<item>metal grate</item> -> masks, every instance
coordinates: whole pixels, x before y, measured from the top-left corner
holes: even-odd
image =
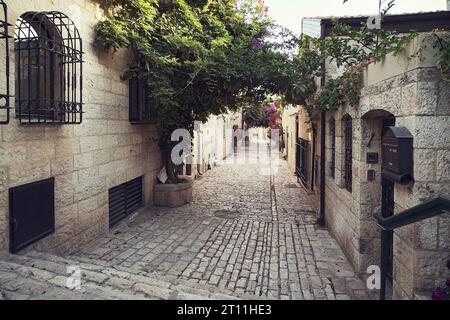
[[[9,43],[8,39],[10,38],[8,31],[8,27],[11,26],[7,21],[7,17],[8,15],[6,3],[2,0],[0,0],[0,42],[1,40],[0,49],[0,56],[5,57],[4,64],[2,62],[2,68],[0,76],[0,124],[5,124],[9,123],[10,117],[10,76],[9,53]]]
[[[136,211],[143,206],[143,176],[123,184],[113,188],[109,190],[109,226],[112,227],[113,226],[128,216]]]
[[[10,252],[15,253],[29,245],[56,231],[55,230],[54,193],[54,178],[48,179],[9,189],[9,209],[10,231]]]
[[[148,96],[149,94],[148,90],[148,86],[145,80],[141,78],[137,77],[132,77],[129,82],[129,121],[134,124],[141,124],[150,123],[152,120],[152,115]]]
[[[335,176],[336,162],[336,136],[335,119],[332,117],[329,122],[330,129],[331,149],[331,167],[330,165],[331,176],[334,180]]]
[[[82,122],[82,54],[82,40],[78,31],[71,19],[61,12],[52,11],[48,12],[28,12],[24,14],[16,21],[15,32],[15,44],[16,88],[16,116],[22,124],[77,124]]]
[[[296,149],[296,161],[297,163],[296,168],[296,172],[297,176],[305,186],[308,184],[308,149],[309,141],[306,140],[301,138],[297,138]]]
[[[343,119],[344,131],[344,140],[345,138],[344,145],[344,178],[345,188],[350,192],[352,192],[352,156],[353,158],[352,149],[353,136],[352,123],[352,119],[349,115],[345,115]]]

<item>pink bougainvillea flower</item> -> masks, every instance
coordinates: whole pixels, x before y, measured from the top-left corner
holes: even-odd
[[[447,298],[445,294],[445,290],[442,288],[438,287],[433,293],[432,298],[432,300],[443,301],[443,300],[447,300]]]
[[[258,38],[253,38],[251,41],[252,46],[256,48],[257,49],[261,49],[263,45],[262,44],[261,40],[257,39]]]

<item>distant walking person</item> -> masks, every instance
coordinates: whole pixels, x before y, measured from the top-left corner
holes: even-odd
[[[233,149],[235,154],[237,154],[238,150],[238,139],[237,134],[238,126],[236,125],[234,126],[233,127]]]

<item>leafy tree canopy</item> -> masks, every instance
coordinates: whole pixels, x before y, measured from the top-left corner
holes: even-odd
[[[107,15],[97,26],[96,40],[105,47],[114,49],[125,48],[131,49],[134,57],[126,74],[145,78],[149,86],[150,102],[155,109],[160,130],[162,147],[167,150],[170,146],[170,136],[173,130],[181,127],[186,128],[192,132],[194,121],[206,121],[211,114],[218,115],[231,110],[235,110],[248,103],[262,102],[268,93],[285,94],[293,98],[299,93],[303,93],[305,84],[301,83],[290,84],[293,74],[304,71],[292,67],[293,58],[291,53],[297,43],[297,39],[289,32],[274,25],[266,13],[263,1],[244,0],[103,0],[101,4]]]
[[[361,69],[367,65],[382,60],[388,53],[399,54],[406,43],[417,35],[413,32],[402,36],[395,32],[380,30],[370,30],[364,24],[357,31],[347,25],[336,22],[332,33],[327,38],[311,39],[304,35],[300,40],[287,30],[275,25],[268,16],[263,0],[99,0],[106,14],[103,20],[96,27],[96,40],[103,46],[114,50],[125,48],[130,49],[130,66],[126,73],[128,77],[137,76],[146,80],[150,90],[149,98],[159,124],[161,148],[170,153],[172,132],[178,128],[187,128],[192,134],[195,121],[205,122],[212,115],[219,115],[244,106],[261,104],[268,96],[276,95],[282,98],[285,104],[304,105],[309,113],[314,108],[323,111],[331,111],[346,104],[357,105],[362,85]],[[321,91],[316,92],[316,77],[323,75],[323,66],[326,58],[347,69],[343,75],[328,81]],[[448,74],[448,51],[443,50],[437,67]],[[384,6],[380,0],[380,12],[384,17],[396,2],[391,0]],[[258,120],[262,115],[258,109],[247,109],[248,117]]]

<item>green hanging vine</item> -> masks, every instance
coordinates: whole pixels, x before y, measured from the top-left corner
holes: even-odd
[[[436,38],[436,42],[435,46],[440,52],[437,58],[436,67],[440,72],[445,82],[450,82],[450,33],[446,32],[435,32],[434,35]]]
[[[417,33],[412,31],[402,36],[396,32],[382,30],[370,31],[364,23],[359,30],[354,30],[348,25],[335,21],[331,34],[327,37],[314,40],[312,45],[318,50],[318,54],[331,63],[335,62],[338,68],[345,68],[344,73],[340,76],[328,80],[318,93],[314,94],[313,103],[320,111],[335,111],[339,108],[347,105],[356,106],[359,104],[360,93],[363,86],[363,78],[362,73],[363,69],[369,65],[380,61],[389,54],[398,55],[404,50],[406,44],[416,37]]]

